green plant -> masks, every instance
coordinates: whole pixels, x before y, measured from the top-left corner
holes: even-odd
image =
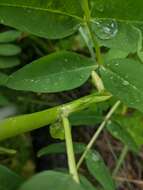
[[[91,76],[91,82],[95,88],[91,94],[68,103],[35,113],[12,117],[1,121],[0,126],[0,140],[3,140],[47,125],[51,125],[51,133],[54,138],[65,139],[67,156],[68,157],[69,173],[65,172],[49,171],[43,172],[35,176],[27,182],[24,182],[8,170],[2,167],[0,170],[0,179],[4,180],[15,181],[15,187],[7,187],[11,190],[18,188],[21,182],[20,190],[58,189],[56,190],[71,189],[81,190],[86,189],[92,190],[99,188],[94,186],[84,177],[79,175],[78,170],[85,158],[89,172],[97,180],[104,190],[116,190],[116,185],[109,171],[99,153],[92,149],[92,147],[101,132],[107,124],[107,129],[113,136],[121,141],[125,146],[113,174],[115,175],[118,171],[128,150],[138,153],[143,141],[138,141],[135,139],[140,137],[137,129],[133,131],[129,128],[123,128],[127,125],[128,117],[122,118],[127,112],[127,106],[143,112],[143,96],[142,77],[143,73],[142,56],[142,31],[143,17],[142,10],[143,2],[140,0],[135,1],[131,0],[123,1],[125,0],[88,0],[74,0],[70,1],[64,0],[32,0],[28,1],[8,0],[1,0],[0,5],[0,23],[7,25],[28,33],[27,35],[33,34],[37,36],[49,39],[62,39],[71,35],[78,31],[86,44],[91,57],[86,57],[77,53],[64,50],[55,52],[41,58],[23,67],[10,75],[3,73],[0,74],[0,84],[11,89],[36,92],[41,93],[52,93],[71,90],[83,85]],[[83,144],[79,145],[72,142],[71,131],[70,125],[75,125],[82,124],[87,125],[92,122],[92,124],[100,124],[87,146]],[[65,144],[59,144],[52,147],[48,147],[40,151],[39,155],[48,154],[65,151]],[[114,100],[114,104],[107,105],[110,109],[105,118],[97,111],[100,106],[99,102],[103,102],[110,99]],[[3,52],[9,53],[7,45],[1,44],[0,49]],[[82,154],[77,164],[76,164],[74,152]],[[0,188],[3,190],[7,188],[4,182]],[[87,116],[92,116],[92,119],[82,119]],[[137,115],[141,118],[140,113],[136,110]],[[105,47],[105,51],[101,51],[102,47]],[[55,186],[55,181],[60,184]],[[12,177],[7,179],[7,175]],[[12,50],[10,47],[10,56]],[[92,109],[95,105],[96,109]]]

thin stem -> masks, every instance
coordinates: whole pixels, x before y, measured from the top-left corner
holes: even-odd
[[[77,164],[77,168],[78,170],[81,165],[88,152],[92,147],[98,137],[105,126],[111,117],[112,115],[118,107],[120,105],[120,101],[117,101],[108,113],[103,121],[95,133],[86,147],[86,148],[81,157],[80,158],[79,162]]]
[[[99,65],[103,65],[103,61],[101,53],[100,47],[96,38],[96,35],[93,33],[92,28],[90,22],[87,22],[87,24],[90,36],[94,45],[94,46],[96,53],[97,62]]]
[[[72,175],[74,180],[78,183],[79,183],[79,178],[76,166],[75,157],[74,152],[72,139],[71,130],[68,118],[64,116],[62,116],[62,120],[65,132],[65,137],[66,143],[67,153],[68,159],[69,171],[71,175]]]
[[[92,59],[95,60],[96,57],[95,52],[93,47],[93,43],[92,45],[91,41],[89,41],[89,37],[82,26],[81,28],[80,26],[79,31],[85,43],[88,48]]]
[[[89,34],[92,41],[93,42],[96,53],[97,61],[99,65],[102,65],[103,63],[102,57],[100,49],[100,47],[96,38],[96,35],[93,33],[90,20],[91,16],[90,11],[89,4],[88,0],[83,0],[83,7],[85,14],[85,22],[86,22]]]
[[[116,176],[121,166],[122,165],[125,158],[128,152],[128,148],[129,147],[125,146],[122,151],[120,155],[118,160],[117,161],[116,167],[115,168],[113,172],[113,176]]]
[[[85,31],[81,26],[79,29],[79,31],[82,37],[85,42],[85,43],[87,46],[91,55],[91,56],[94,61],[96,57],[93,46],[93,43],[90,42],[93,40],[89,41],[89,37],[87,37],[87,33]],[[101,78],[100,77],[95,71],[92,71],[91,76],[93,85],[96,87],[99,92],[105,91],[104,90],[104,85]]]

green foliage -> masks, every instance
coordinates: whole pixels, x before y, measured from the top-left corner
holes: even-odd
[[[114,95],[130,107],[136,108],[142,111],[143,105],[143,94],[142,80],[143,70],[143,66],[139,61],[130,59],[115,59],[106,63],[106,67],[101,67],[100,71],[104,82],[105,87]]]
[[[0,55],[3,56],[11,56],[19,54],[21,50],[20,49],[18,46],[10,44],[4,44],[6,45],[3,44],[1,45],[0,46]]]
[[[131,135],[127,130],[126,128],[121,126],[117,123],[113,122],[109,121],[111,122],[108,122],[107,129],[114,137],[118,139],[126,145],[128,146],[128,148],[134,152],[138,153],[139,152],[139,148],[134,139]]]
[[[111,49],[115,51],[119,50],[127,53],[127,56],[129,53],[133,53],[137,52],[139,36],[139,30],[132,25],[131,24],[117,23],[116,24],[115,28],[112,29],[110,25],[108,26],[107,24],[110,22],[106,21],[106,25],[104,27],[104,23],[100,22],[102,23],[99,25],[102,29],[105,27],[106,27],[112,30],[111,31],[109,34],[113,31],[114,32],[115,32],[114,36],[110,36],[106,39],[102,39],[101,32],[100,32],[98,36],[98,40],[100,45]],[[96,21],[95,24],[93,22],[93,31],[95,31],[95,35],[97,33],[96,28],[94,29],[95,25],[96,27]],[[113,21],[110,23],[115,25],[114,22]]]
[[[130,116],[127,116],[125,117],[121,115],[122,116],[116,116],[115,119],[124,129],[128,131],[128,132],[132,137],[136,143],[139,147],[142,145],[143,145],[143,127],[142,120],[143,118],[142,113],[141,113],[137,111],[135,112]]]
[[[106,190],[115,190],[116,188],[109,171],[108,172],[108,168],[105,165],[105,164],[103,160],[99,154],[98,152],[94,151],[89,151],[86,158],[86,163],[89,171],[99,182],[103,187]]]
[[[11,57],[11,56],[6,57],[2,56],[0,58],[0,69],[10,68],[16,66],[20,64],[20,62],[19,58],[18,58],[14,56]],[[7,52],[7,47],[6,50]]]
[[[52,171],[45,171],[47,172],[43,172],[36,175],[31,179],[27,182],[24,183],[19,190],[33,190],[33,187],[36,190],[40,190],[42,188],[44,190],[50,190],[55,188],[55,181],[56,183],[56,189],[58,190],[62,190],[67,188],[67,186],[69,190],[75,189],[76,190],[84,190],[81,185],[77,184],[72,178],[72,176],[63,173]]]
[[[41,149],[38,153],[38,155],[39,157],[50,154],[65,153],[66,153],[66,147],[65,143],[54,143],[56,144],[52,144],[48,146]],[[83,152],[85,148],[85,145],[80,143],[75,143],[75,141],[73,145],[74,147],[74,152],[77,154],[79,154]]]
[[[75,53],[67,52],[63,51],[65,52],[60,52],[54,53],[35,61],[32,63],[19,70],[15,73],[10,76],[7,83],[7,86],[14,89],[19,90],[27,90],[37,92],[58,92],[72,89],[82,85],[89,77],[92,70],[96,67],[95,63],[91,60]]]
[[[9,77],[5,74],[0,72],[0,85],[4,85],[6,82],[8,78]]]
[[[0,33],[0,43],[10,43],[15,41],[19,38],[21,37],[21,32],[14,30],[11,30],[7,31]]]
[[[92,10],[91,14],[93,18],[107,19],[111,18],[121,22],[131,23],[135,24],[139,23],[142,24],[143,20],[143,15],[141,14],[143,3],[142,1],[138,0],[137,1],[131,0],[123,1],[125,0],[116,0],[116,2],[113,0],[109,0],[108,2],[105,0],[94,0],[96,1],[90,0],[91,3],[92,1]]]
[[[61,153],[67,152],[67,156],[69,169],[69,174],[52,171],[46,171],[36,175],[22,184],[23,180],[19,176],[0,165],[0,190],[13,190],[18,189],[21,184],[20,190],[52,190],[50,189],[62,190],[66,189],[71,190],[95,190],[97,182],[105,190],[115,190],[116,186],[108,169],[99,153],[92,149],[93,144],[105,126],[109,133],[124,144],[129,150],[138,154],[140,148],[143,143],[142,117],[143,107],[143,64],[143,45],[142,41],[143,21],[143,16],[142,12],[143,2],[140,0],[77,0],[68,1],[70,0],[0,0],[0,23],[6,27],[0,34],[0,84],[2,91],[0,97],[0,106],[3,107],[9,105],[9,97],[17,105],[17,96],[14,94],[31,94],[31,97],[43,96],[47,97],[41,107],[41,101],[34,101],[40,105],[36,110],[46,110],[35,112],[33,105],[32,113],[8,118],[0,121],[0,141],[42,127],[49,125],[51,136],[54,138],[66,141],[66,147],[64,142],[53,144],[42,149],[38,152],[38,156]],[[81,143],[72,143],[70,123],[73,126],[96,126],[96,131],[87,146]],[[88,172],[95,178],[95,187],[83,176],[80,177],[78,170],[85,158]],[[15,153],[12,149],[1,146],[0,149],[1,154],[8,154]],[[85,90],[89,95],[79,98],[78,91],[82,90],[81,85],[85,85]],[[56,101],[57,92],[59,96],[64,96],[65,100]],[[74,154],[82,154],[76,166],[76,159]],[[75,100],[70,101],[69,94],[63,91],[70,91]],[[10,26],[19,30],[7,30],[6,26]],[[54,105],[49,100],[50,95],[54,97]],[[117,168],[121,163],[123,154],[121,154]],[[22,59],[22,65],[20,65],[19,54]],[[72,47],[74,39],[77,44]],[[130,117],[130,107],[132,112]],[[108,99],[112,100],[105,103]],[[84,43],[81,41],[83,37]],[[117,101],[113,106],[116,99]]]
[[[21,53],[21,49],[18,45],[14,44],[11,43],[14,42],[21,37],[21,32],[14,30],[10,30],[8,31],[7,31],[0,33],[0,69],[4,69],[14,67],[20,64],[20,61],[17,55]]]
[[[75,32],[78,27],[80,21],[80,17],[84,13],[82,13],[80,4],[80,0],[74,0],[71,2],[64,0],[56,1],[58,0],[50,0],[46,1],[38,0],[25,1],[11,0],[12,1],[6,0],[2,0],[0,3],[0,22],[3,24],[9,25],[16,28],[29,33],[29,32],[42,37],[54,39],[56,38],[57,39],[65,37]]]
[[[0,190],[14,190],[18,188],[19,188],[19,187],[24,181],[22,178],[15,173],[5,167],[1,165],[0,166],[0,182],[1,180],[0,186]]]

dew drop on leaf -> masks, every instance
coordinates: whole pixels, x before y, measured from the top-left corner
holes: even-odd
[[[93,20],[92,23],[92,28],[95,33],[99,39],[103,40],[107,40],[112,38],[115,37],[118,32],[118,26],[117,22],[113,20],[107,21],[101,21]]]

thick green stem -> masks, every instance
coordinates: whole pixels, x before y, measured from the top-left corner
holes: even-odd
[[[72,175],[74,180],[78,183],[79,183],[79,178],[76,166],[75,157],[74,152],[72,139],[71,130],[68,118],[64,116],[62,116],[62,120],[64,128],[65,134],[66,146],[68,159],[69,171],[71,175]]]
[[[10,118],[3,120],[0,121],[0,140],[3,140],[7,138],[21,134],[50,124],[56,121],[60,115],[63,110],[68,114],[73,113],[73,112],[82,110],[91,105],[89,104],[100,102],[107,100],[112,96],[108,94],[99,94],[95,93],[81,98],[79,99],[66,104],[62,105],[52,108],[42,111],[30,114],[23,115]]]
[[[79,160],[79,161],[77,165],[77,169],[80,167],[82,163],[88,152],[92,147],[98,137],[105,126],[111,117],[112,115],[118,107],[120,105],[120,101],[117,101],[113,107],[111,109],[106,116],[104,120],[99,127],[95,133],[86,147],[86,148],[81,157]]]
[[[113,172],[113,176],[116,176],[121,166],[122,165],[125,158],[128,152],[128,148],[129,147],[125,146],[122,151],[120,155],[118,160],[117,161],[116,167],[115,168]]]
[[[82,2],[84,12],[85,14],[85,18],[88,22],[90,19],[90,14],[89,1],[87,0],[83,0],[83,4]]]

